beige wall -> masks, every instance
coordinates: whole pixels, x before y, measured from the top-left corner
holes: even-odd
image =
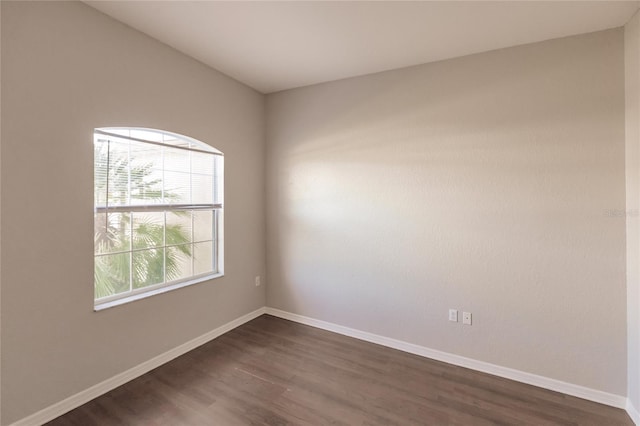
[[[268,306],[444,351],[620,395],[626,395],[626,338],[625,233],[624,72],[623,31],[618,29],[485,53],[436,63],[281,92],[267,97],[267,226]],[[472,312],[474,324],[470,327],[446,321],[449,307]]]
[[[267,96],[267,169],[268,305],[273,307],[437,349],[621,395],[628,393],[640,408],[638,374],[638,305],[638,286],[625,290],[625,182],[623,30],[611,30],[283,92]],[[264,96],[79,3],[1,2],[2,156],[0,160],[2,284],[2,424],[9,424],[266,304],[264,286],[255,288],[252,277],[265,274]],[[97,313],[93,313],[92,171],[92,128],[115,125],[152,127],[181,133],[209,143],[226,153],[225,278]],[[638,206],[639,149],[627,127],[627,209]],[[637,65],[627,62],[627,126],[637,110]],[[472,328],[446,321],[448,307],[474,312]],[[636,19],[626,30],[637,44],[626,49],[628,59],[640,44]],[[626,290],[629,297],[629,372],[626,368]],[[627,215],[627,237],[638,234],[634,215]],[[627,256],[633,256],[640,243],[628,240]],[[629,283],[637,282],[636,263],[628,271]]]
[[[626,125],[626,171],[627,229],[626,241],[627,247],[627,303],[628,397],[638,413],[640,409],[640,262],[640,150],[640,14],[636,13],[625,27],[625,75]]]
[[[2,1],[2,157],[1,170],[2,212],[2,424],[9,424],[265,305],[264,286],[256,288],[252,277],[264,274],[264,155],[263,136],[264,96],[80,3],[52,2],[39,3]],[[175,131],[211,144],[225,153],[226,185],[225,242],[225,277],[108,310],[93,313],[93,164],[92,129],[103,126],[140,126]]]

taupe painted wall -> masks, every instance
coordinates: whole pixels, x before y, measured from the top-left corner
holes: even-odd
[[[625,27],[625,65],[626,135],[626,188],[627,210],[626,218],[627,228],[626,240],[627,248],[627,319],[628,379],[628,398],[638,412],[640,408],[640,222],[640,68],[640,14],[636,13]]]
[[[1,7],[2,157],[0,161],[2,284],[2,424],[9,424],[266,304],[264,288],[253,286],[253,276],[265,274],[264,157],[267,153],[268,306],[617,394],[627,393],[625,254],[625,174],[623,31],[615,30],[562,39],[278,93],[267,97],[268,153],[263,144],[264,96],[79,3],[2,2]],[[96,313],[92,312],[92,128],[113,125],[154,127],[181,133],[212,144],[226,154],[225,278]],[[466,327],[445,320],[448,307],[474,312],[474,326]],[[633,395],[634,366],[630,360],[629,395]],[[630,322],[638,314],[630,300]]]
[[[2,219],[2,424],[9,424],[265,305],[264,286],[255,288],[253,276],[265,274],[263,95],[127,27],[78,2],[2,2],[2,161],[1,165]],[[225,243],[225,277],[94,314],[93,310],[93,162],[92,128],[111,125],[151,127],[173,131],[211,144],[225,153],[226,178]]]
[[[619,395],[627,395],[626,374],[625,197],[624,51],[622,29],[618,29],[479,54],[467,57],[281,92],[267,96],[267,232],[268,306],[365,331]],[[472,327],[446,321],[449,307],[474,313]]]

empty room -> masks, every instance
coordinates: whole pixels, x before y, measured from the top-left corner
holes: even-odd
[[[640,425],[640,1],[10,1],[0,0],[0,426],[79,425]]]

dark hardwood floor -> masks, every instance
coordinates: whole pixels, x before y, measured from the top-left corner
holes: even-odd
[[[416,356],[270,316],[264,315],[48,423],[53,426],[72,425],[171,425],[420,425],[634,425],[624,411],[573,397]]]

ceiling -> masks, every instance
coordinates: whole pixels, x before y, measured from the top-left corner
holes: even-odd
[[[517,45],[622,26],[639,7],[638,1],[434,1],[416,2],[388,1],[384,2],[352,1],[275,2],[269,1],[246,2],[240,1],[84,1],[89,5],[138,30],[264,93],[271,92],[424,63]]]

